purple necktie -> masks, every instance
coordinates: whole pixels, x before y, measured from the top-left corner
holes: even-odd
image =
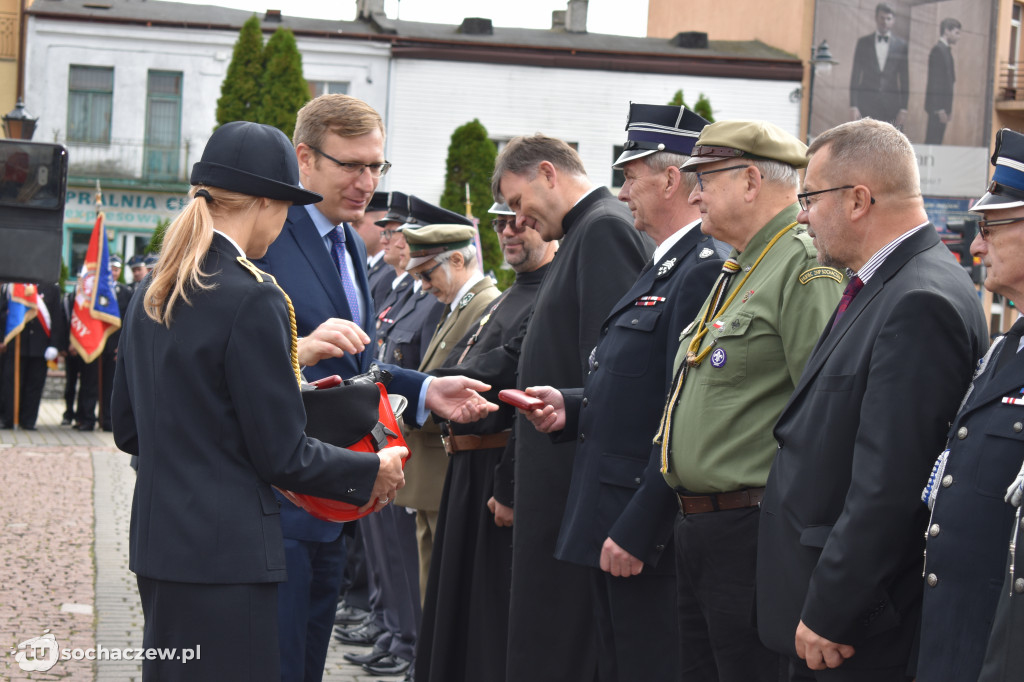
[[[854,298],[864,286],[863,282],[856,274],[848,283],[843,293],[840,301],[837,310],[832,327],[834,329]]]
[[[329,235],[332,243],[331,251],[342,281],[343,287],[350,310],[352,321],[361,327],[361,323],[359,307],[359,298],[357,290],[347,267],[346,261],[344,225],[336,227]]]

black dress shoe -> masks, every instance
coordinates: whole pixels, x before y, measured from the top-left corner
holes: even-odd
[[[94,424],[87,424],[81,423],[73,427],[79,431],[94,431]]]
[[[389,654],[375,663],[369,664],[365,664],[361,667],[371,674],[376,676],[397,675],[403,674],[410,668],[411,662],[393,655]]]
[[[351,663],[362,666],[362,665],[375,663],[389,655],[388,651],[375,648],[368,653],[362,654],[347,653],[343,654],[343,659]]]
[[[371,621],[361,626],[350,629],[335,627],[334,638],[339,641],[346,644],[361,646],[372,646],[380,635],[385,631],[384,628]]]
[[[372,615],[370,612],[342,603],[336,611],[335,620],[335,624],[348,626],[351,625],[360,625],[365,624]]]
[[[64,417],[61,422],[61,426],[69,426],[73,424],[72,419],[68,417]]]

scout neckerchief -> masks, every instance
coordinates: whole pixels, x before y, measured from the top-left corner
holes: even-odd
[[[677,403],[690,368],[699,366],[711,351],[717,341],[713,341],[701,352],[701,343],[708,333],[711,322],[728,308],[758,265],[783,235],[798,224],[794,221],[778,232],[768,243],[746,273],[740,284],[726,300],[722,302],[732,277],[742,268],[735,258],[726,259],[704,315],[701,319],[697,331],[690,343],[683,361],[677,371],[669,397],[664,409],[660,425],[653,442],[661,447],[661,473],[666,474],[670,469],[669,449],[670,445],[671,417]]]
[[[237,261],[254,275],[258,281],[262,283],[265,278],[274,284],[281,292],[285,300],[288,312],[290,336],[290,357],[293,371],[299,384],[302,385],[302,376],[298,360],[297,347],[297,328],[294,309],[290,298],[273,276],[268,273],[262,271],[244,256],[238,256]]]

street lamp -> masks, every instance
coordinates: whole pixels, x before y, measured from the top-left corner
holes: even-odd
[[[4,132],[5,136],[9,139],[31,140],[35,130],[38,119],[38,117],[33,118],[25,109],[23,99],[19,97],[15,108],[10,112],[2,117]]]
[[[834,59],[826,40],[823,40],[816,48],[812,48],[812,54],[810,62],[811,68],[809,75],[808,100],[807,135],[807,141],[810,143],[812,118],[811,118],[813,102],[814,84],[815,75],[819,72],[824,75],[829,73],[834,65],[840,63]]]

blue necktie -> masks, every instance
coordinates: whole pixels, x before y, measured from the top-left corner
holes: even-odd
[[[346,261],[344,225],[335,228],[329,235],[332,243],[331,252],[333,256],[341,278],[343,287],[351,313],[352,321],[361,327],[361,323],[359,307],[359,298],[357,290],[347,267]]]

